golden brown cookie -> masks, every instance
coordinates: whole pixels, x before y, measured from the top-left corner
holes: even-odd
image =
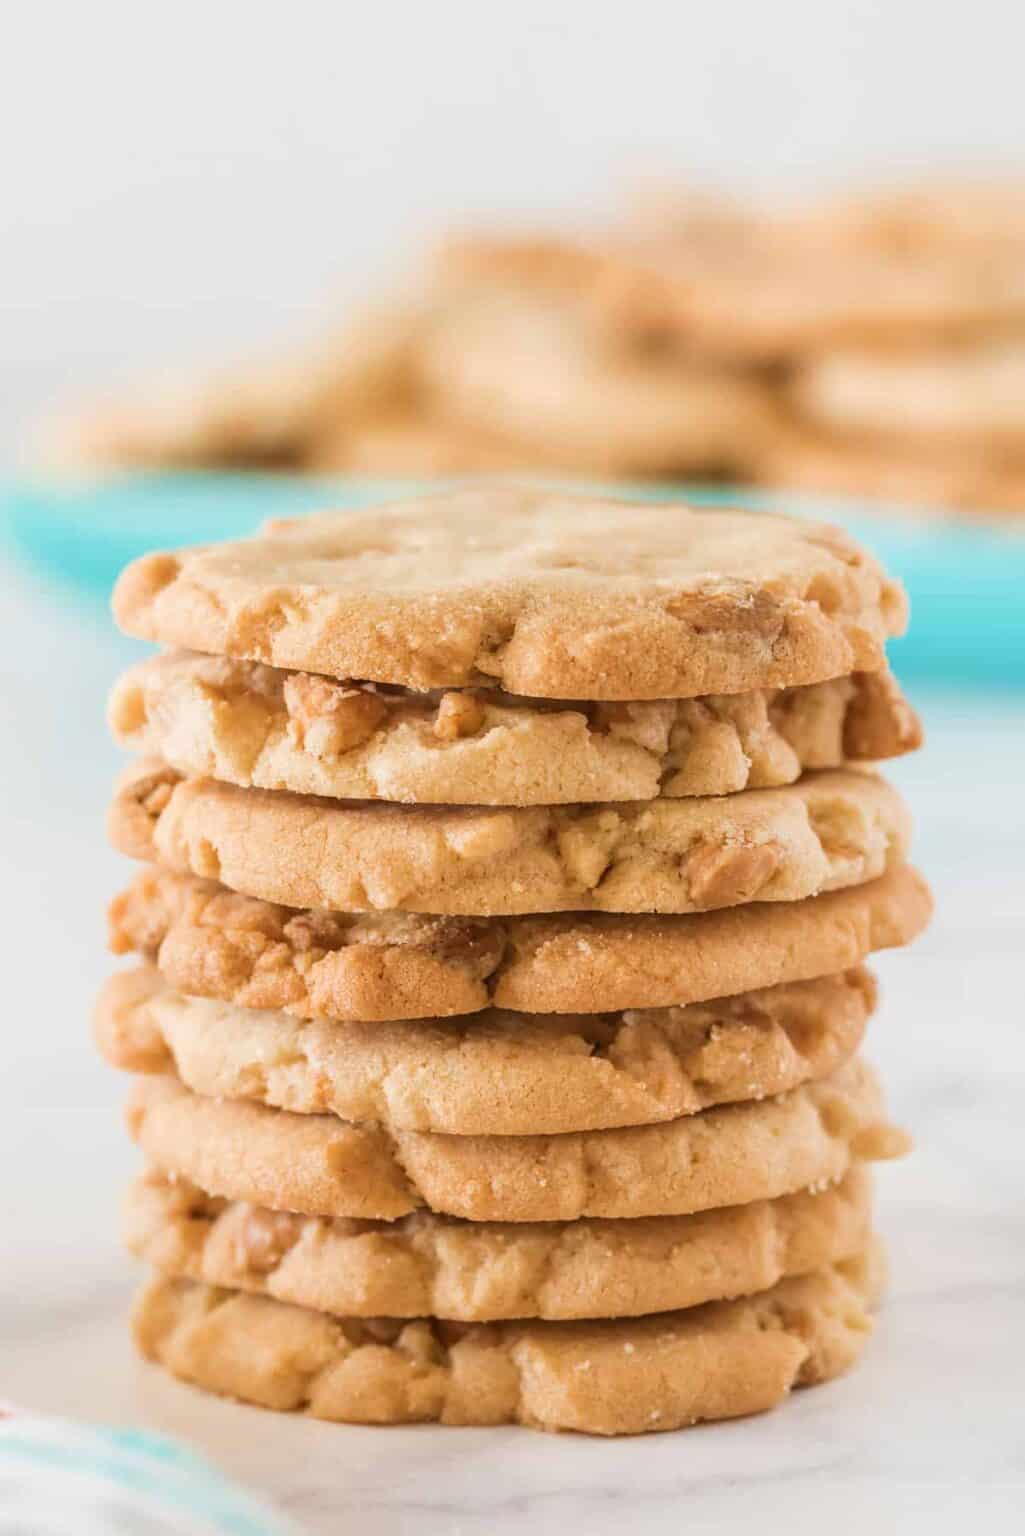
[[[904,865],[873,882],[796,903],[763,903],[682,917],[572,915],[499,919],[461,919],[397,913],[353,914],[297,910],[238,895],[212,882],[151,866],[142,870],[110,907],[110,944],[116,954],[137,951],[153,958],[170,984],[182,992],[223,999],[246,1007],[281,1009],[299,1018],[374,1020],[463,1015],[494,1005],[527,1013],[583,1013],[676,1006],[828,974],[852,967],[873,951],[907,944],[925,927],[931,912],[931,896],[920,874]]]
[[[870,1240],[871,1176],[857,1164],[841,1182],[826,1189],[683,1216],[525,1224],[469,1223],[422,1212],[388,1223],[307,1217],[212,1197],[193,1184],[151,1170],[131,1185],[124,1210],[124,1237],[131,1251],[163,1274],[269,1296],[318,1311],[356,1317],[434,1317],[467,1322],[539,1317],[550,1320],[639,1316],[763,1291],[783,1278],[854,1257]]]
[[[184,774],[209,776],[238,785],[345,799],[379,799],[412,803],[536,805],[718,795],[791,783],[805,770],[841,767],[846,761],[878,760],[911,751],[921,743],[920,725],[890,672],[861,673],[801,687],[695,699],[596,704],[520,699],[494,689],[419,694],[283,671],[258,664],[179,651],[154,657],[125,672],[112,693],[107,717],[119,745],[160,758]]]
[[[884,250],[918,258],[937,252],[949,252],[973,247],[985,255],[1025,250],[1025,182],[1019,177],[932,176],[899,184],[841,192],[805,209],[803,225],[822,241],[870,251]]]
[[[603,271],[591,287],[591,302],[621,344],[653,344],[736,364],[790,363],[817,351],[846,345],[894,348],[969,340],[1020,327],[1025,314],[1021,240],[989,248],[969,242],[909,250],[887,242],[850,241],[845,232],[806,214],[737,220],[732,230],[723,225],[712,239],[694,240],[685,230],[627,235],[609,244]]]
[[[799,416],[826,432],[858,440],[867,448],[879,442],[909,446],[955,466],[965,447],[989,454],[995,469],[1003,456],[1011,458],[1025,471],[1025,342],[1012,338],[944,348],[935,346],[889,353],[852,348],[811,357],[800,367],[788,393]]]
[[[902,442],[867,443],[820,431],[795,420],[781,425],[774,440],[766,446],[757,477],[770,487],[867,499],[933,513],[945,507],[975,514],[1025,512],[1025,465],[1007,462],[987,450],[962,448],[950,454]]]
[[[343,472],[353,475],[430,479],[556,468],[533,463],[521,447],[496,436],[472,432],[464,426],[435,418],[418,407],[403,413],[396,412],[346,423],[334,436],[324,433],[317,442],[311,456],[310,469],[322,472]]]
[[[344,1422],[384,1423],[434,1421],[454,1425],[518,1422],[537,1428],[614,1435],[664,1430],[766,1410],[781,1401],[792,1387],[822,1382],[852,1366],[872,1329],[868,1309],[879,1295],[883,1281],[881,1253],[872,1245],[858,1258],[780,1283],[757,1296],[634,1320],[478,1325],[333,1317],[269,1299],[181,1280],[156,1279],[147,1286],[136,1302],[133,1324],[138,1349],[184,1381],[261,1406]]]
[[[475,433],[500,433],[519,445],[524,467],[555,465],[592,475],[679,478],[697,470],[738,471],[744,468],[771,419],[766,386],[756,374],[737,372],[706,361],[605,347],[589,321],[586,297],[497,285],[465,294],[446,309],[438,326],[426,337],[420,366],[436,410]]]
[[[202,1098],[171,1077],[138,1078],[128,1110],[129,1129],[151,1163],[164,1172],[184,1176],[212,1194],[305,1214],[393,1220],[421,1207],[473,1221],[569,1221],[581,1216],[624,1217],[679,1214],[777,1196],[842,1179],[854,1160],[902,1155],[907,1139],[887,1122],[878,1080],[867,1065],[857,1058],[828,1077],[772,1099],[711,1109],[661,1124],[551,1136],[455,1136],[355,1124],[330,1116],[298,1114],[239,1101]]]
[[[235,366],[204,377],[165,377],[141,385],[134,400],[95,409],[71,421],[54,425],[48,461],[61,467],[90,469],[295,467],[302,463],[321,384],[318,366],[314,359],[294,356]]]
[[[378,910],[488,916],[563,911],[689,913],[757,901],[791,901],[875,879],[904,860],[910,839],[909,813],[895,790],[873,773],[832,770],[806,776],[794,785],[727,796],[590,806],[475,808],[350,803],[266,790],[244,789],[209,778],[180,779],[157,760],[142,759],[123,776],[107,818],[111,840],[121,853],[157,859],[171,869],[221,881],[234,890],[269,901],[341,911]]]
[[[528,1015],[491,1010],[457,1022],[438,1019],[370,1024],[302,1023],[284,1013],[254,1010],[173,992],[155,969],[144,967],[110,978],[100,995],[93,1019],[96,1038],[104,1058],[121,1070],[144,1073],[174,1071],[186,1086],[205,1097],[248,1100],[298,1113],[327,1114],[388,1127],[463,1135],[534,1135],[603,1129],[675,1119],[717,1104],[769,1097],[832,1073],[857,1051],[876,998],[875,982],[864,969],[683,1008],[583,1015]]]
[[[145,556],[124,570],[113,595],[116,618],[128,633],[162,643],[338,677],[392,683],[416,689],[491,683],[523,695],[564,699],[657,699],[802,684],[882,667],[885,638],[903,631],[908,610],[903,592],[844,532],[826,525],[764,514],[616,502],[498,486],[442,495],[370,511],[331,513],[274,523],[250,540]]]
[[[132,399],[83,413],[78,419],[53,424],[47,456],[52,464],[79,469],[186,468],[314,468],[319,463],[322,442],[358,431],[362,420],[412,405],[417,383],[412,361],[429,306],[421,299],[410,297],[365,307],[349,316],[341,328],[288,355],[239,363],[206,375],[165,376],[139,385]]]

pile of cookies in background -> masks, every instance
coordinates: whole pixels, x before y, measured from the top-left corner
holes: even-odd
[[[965,182],[778,207],[754,207],[705,196],[662,196],[611,229],[503,238],[471,234],[426,255],[401,298],[372,305],[304,351],[181,385],[81,419],[60,437],[60,457],[76,467],[265,467],[406,478],[529,471],[610,479],[744,482],[978,512],[1025,510],[1025,186]]]
[[[114,602],[123,629],[170,648],[135,667],[114,688],[110,718],[117,740],[138,753],[110,807],[111,838],[143,868],[111,907],[112,948],[143,960],[108,983],[96,1013],[97,1040],[109,1062],[136,1075],[127,1120],[148,1165],[127,1198],[126,1240],[154,1271],[134,1314],[138,1347],[182,1379],[244,1401],[349,1422],[522,1423],[606,1434],[646,1432],[758,1411],[846,1369],[861,1353],[882,1278],[867,1164],[906,1149],[859,1048],[877,996],[866,956],[910,941],[929,919],[929,892],[908,863],[908,811],[871,763],[917,747],[919,724],[885,665],[884,641],[906,623],[903,593],[845,534],[817,523],[481,489],[382,509],[278,523],[246,542],[144,557],[123,573]]]

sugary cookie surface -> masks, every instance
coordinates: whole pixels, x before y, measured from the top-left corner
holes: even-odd
[[[417,689],[490,682],[519,693],[549,698],[652,699],[800,684],[882,667],[885,638],[903,631],[906,598],[871,557],[835,527],[765,514],[572,498],[509,487],[458,492],[360,513],[329,513],[270,525],[264,535],[244,541],[144,557],[126,569],[114,590],[115,617],[127,632],[163,643],[340,677],[399,684]]]

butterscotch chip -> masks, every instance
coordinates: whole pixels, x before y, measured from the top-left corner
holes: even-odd
[[[344,1422],[387,1423],[431,1420],[451,1425],[517,1422],[548,1430],[564,1429],[606,1435],[643,1433],[762,1411],[778,1404],[792,1387],[828,1380],[854,1364],[872,1328],[868,1309],[882,1289],[882,1253],[871,1243],[860,1256],[783,1282],[753,1297],[635,1320],[470,1324],[338,1317],[186,1280],[156,1279],[139,1296],[132,1321],[139,1351],[185,1381],[261,1406]]]
[[[216,884],[155,866],[144,869],[110,908],[111,947],[116,954],[137,951],[152,957],[169,983],[182,992],[223,999],[246,1007],[281,1009],[298,1018],[376,1020],[469,1014],[493,1004],[527,1013],[585,1013],[682,1005],[837,972],[855,966],[871,952],[908,943],[925,927],[931,912],[931,898],[922,877],[905,865],[868,884],[795,903],[759,904],[683,917],[572,915],[499,919],[461,919],[397,913],[355,914],[301,911],[238,895]]]
[[[336,910],[398,910],[481,916],[566,910],[685,913],[750,901],[791,901],[876,878],[905,858],[910,834],[908,813],[896,792],[875,774],[829,771],[806,776],[795,785],[725,797],[656,800],[643,804],[475,809],[386,804],[362,805],[229,785],[207,777],[180,780],[164,807],[151,814],[151,856],[174,870],[220,880],[230,888],[268,901]],[[146,793],[159,765],[144,759],[122,778],[107,820],[113,846],[136,857],[141,851],[139,784]]]
[[[877,1134],[887,1123],[877,1077],[857,1058],[829,1076],[773,1099],[714,1108],[660,1124],[550,1136],[455,1136],[355,1124],[330,1115],[298,1114],[240,1101],[205,1098],[189,1091],[173,1077],[137,1079],[128,1111],[129,1130],[150,1161],[163,1172],[187,1178],[213,1195],[303,1214],[394,1220],[422,1207],[472,1221],[571,1221],[581,1216],[624,1217],[675,1215],[782,1195],[839,1181],[857,1158],[897,1154],[906,1147]]]
[[[782,849],[774,843],[728,845],[711,842],[695,845],[686,860],[684,871],[692,899],[698,908],[703,909],[733,905],[757,899],[782,863]]]
[[[167,555],[148,555],[127,568],[118,581],[113,603],[120,626],[141,638],[295,669],[424,689],[490,682],[524,695],[564,699],[661,699],[809,683],[883,666],[883,642],[906,625],[906,598],[873,559],[836,528],[764,514],[618,503],[493,486],[360,513],[326,514],[272,525],[260,538],[179,552],[170,578],[155,584],[152,571]]]
[[[373,735],[387,713],[384,703],[378,695],[357,687],[346,687],[328,679],[301,673],[287,674],[282,684],[281,697],[287,718],[286,733],[292,746],[298,751],[308,750],[314,757],[340,756],[363,744]]]
[[[493,920],[388,913],[362,914],[301,911],[242,896],[211,882],[153,867],[143,870],[110,906],[110,942],[115,954],[135,950],[154,957],[168,980],[184,992],[227,999],[251,1008],[281,1008],[297,1016],[371,1020],[473,1013],[488,1005],[491,986],[509,941],[504,926]]]
[[[419,694],[351,684],[232,659],[185,652],[157,656],[128,670],[113,690],[108,717],[118,743],[143,754],[159,756],[183,774],[204,774],[239,785],[325,796],[452,804],[556,804],[721,794],[791,783],[807,769],[833,768],[858,759],[879,760],[911,750],[921,742],[919,723],[889,671],[862,673],[801,687],[693,699],[594,704],[517,698],[496,689]]]
[[[828,1188],[679,1217],[638,1218],[628,1222],[585,1218],[569,1223],[467,1223],[421,1211],[392,1223],[306,1217],[212,1197],[190,1182],[151,1171],[131,1185],[124,1212],[124,1237],[131,1251],[165,1275],[228,1287],[343,1316],[400,1318],[430,1316],[467,1322],[536,1317],[551,1320],[637,1316],[760,1292],[784,1278],[853,1257],[869,1239],[871,1179],[858,1164],[840,1183]]]
[[[441,696],[433,726],[434,735],[444,741],[459,740],[477,734],[484,726],[486,718],[484,705],[475,694],[455,691],[448,691]]]
[[[189,1088],[207,1097],[243,1099],[306,1114],[334,1113],[348,1120],[460,1135],[524,1135],[589,1130],[670,1120],[717,1104],[772,1096],[833,1072],[857,1050],[875,1000],[875,983],[863,969],[684,1008],[583,1015],[527,1015],[489,1010],[464,1023],[432,1019],[362,1025],[296,1021],[288,1015],[186,996],[167,988],[158,971],[146,967],[110,978],[101,993],[93,1020],[102,1055],[115,1067],[134,1072],[175,1072]]]

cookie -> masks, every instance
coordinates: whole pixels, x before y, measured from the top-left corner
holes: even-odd
[[[699,470],[741,471],[758,435],[770,428],[767,387],[758,376],[677,357],[606,347],[590,325],[586,296],[497,286],[460,295],[425,341],[421,367],[429,394],[441,414],[479,434],[499,431],[519,446],[524,468],[557,465],[591,475],[678,478]]]
[[[558,1320],[636,1316],[694,1306],[766,1290],[783,1278],[853,1257],[870,1239],[871,1177],[857,1164],[839,1185],[686,1216],[525,1224],[466,1223],[421,1211],[391,1224],[302,1216],[212,1197],[197,1186],[150,1170],[131,1185],[124,1210],[123,1233],[130,1251],[165,1275],[263,1295],[318,1311],[353,1317],[433,1317],[466,1322],[538,1318]]]
[[[572,911],[689,913],[757,901],[791,901],[874,879],[904,859],[910,838],[909,815],[897,792],[872,773],[824,770],[789,786],[728,796],[594,806],[475,808],[356,804],[229,785],[210,778],[182,779],[156,759],[142,759],[125,774],[110,809],[108,827],[113,845],[126,854],[156,859],[173,870],[219,880],[232,889],[273,902],[345,911],[382,910],[477,916]]]
[[[237,364],[207,375],[167,376],[139,386],[133,399],[89,412],[51,428],[49,459],[65,467],[101,469],[148,468],[312,468],[317,464],[323,439],[358,430],[361,420],[410,404],[417,383],[411,362],[425,318],[424,304],[409,298],[365,307],[351,315],[340,330],[286,356]]]
[[[904,630],[907,612],[905,595],[872,558],[836,527],[766,514],[616,502],[498,486],[457,492],[363,512],[334,513],[277,522],[255,539],[142,557],[121,574],[113,598],[116,619],[129,634],[166,644],[343,678],[392,683],[419,690],[491,682],[518,694],[563,699],[662,699],[810,683],[883,666],[885,639]]]
[[[315,361],[296,355],[225,369],[206,377],[168,376],[141,386],[133,401],[96,409],[52,428],[49,461],[63,467],[94,470],[164,468],[296,468],[302,463],[321,384]]]
[[[696,699],[596,704],[519,699],[495,689],[417,694],[287,672],[254,663],[187,652],[155,656],[125,672],[112,693],[107,719],[119,744],[144,755],[159,756],[182,774],[209,776],[238,785],[344,799],[363,798],[414,803],[536,805],[718,795],[791,783],[804,771],[899,755],[920,745],[920,724],[889,671],[862,673],[802,687]]]
[[[373,1024],[302,1023],[287,1015],[182,995],[168,988],[156,970],[145,967],[112,977],[101,992],[93,1020],[98,1045],[111,1065],[130,1072],[174,1072],[192,1091],[212,1098],[243,1099],[304,1114],[335,1114],[347,1120],[379,1122],[384,1127],[465,1135],[535,1135],[604,1129],[670,1120],[718,1104],[769,1097],[832,1073],[857,1051],[875,1001],[876,987],[868,972],[859,970],[684,1008],[584,1015],[528,1015],[489,1010],[466,1022],[435,1019]]]
[[[823,238],[852,248],[883,249],[916,257],[973,246],[987,255],[1000,250],[1021,251],[1025,238],[1025,185],[1019,177],[972,177],[932,177],[891,186],[847,191],[830,197],[805,211],[804,223]]]
[[[303,1411],[319,1419],[380,1424],[434,1421],[452,1425],[522,1423],[540,1429],[615,1435],[665,1430],[767,1410],[781,1401],[792,1387],[822,1382],[852,1366],[872,1329],[868,1309],[882,1290],[882,1261],[876,1246],[855,1259],[786,1281],[754,1297],[633,1320],[479,1325],[442,1324],[430,1319],[363,1321],[326,1315],[273,1300],[182,1280],[156,1279],[137,1299],[132,1325],[138,1349],[179,1378],[220,1394],[281,1411]]]
[[[995,512],[1017,513],[1025,511],[1025,465],[1003,462],[991,452],[961,450],[948,455],[897,442],[868,444],[844,438],[793,421],[781,427],[758,468],[758,477],[765,485],[818,493],[859,497],[933,512],[942,507],[983,514]]]
[[[344,472],[352,475],[398,477],[416,479],[501,473],[555,467],[531,463],[521,447],[496,435],[472,432],[464,426],[429,417],[418,407],[406,413],[395,412],[339,425],[336,435],[323,434],[316,443],[309,466],[316,473]]]
[[[216,883],[155,867],[146,867],[110,906],[110,945],[115,953],[139,952],[153,958],[170,984],[182,992],[223,999],[245,1007],[281,1009],[298,1018],[372,1021],[471,1014],[492,1004],[528,1013],[580,1013],[677,1006],[828,974],[852,967],[873,951],[907,944],[925,927],[931,912],[931,894],[918,872],[903,866],[868,884],[794,903],[763,903],[682,917],[573,915],[501,919],[461,919],[397,913],[359,915],[295,910],[235,894]]]
[[[1021,325],[1025,310],[1020,241],[995,250],[969,244],[911,253],[882,244],[851,244],[822,222],[799,216],[789,219],[765,218],[745,228],[739,220],[734,235],[724,228],[714,241],[695,241],[678,233],[626,235],[609,244],[603,272],[591,286],[591,302],[621,345],[657,345],[690,359],[695,353],[735,365],[791,364],[814,352],[851,345],[882,349],[967,341]]]
[[[788,390],[794,409],[806,420],[828,432],[857,439],[913,446],[955,466],[966,447],[990,455],[995,466],[1003,453],[1025,470],[1025,345],[1021,340],[1005,339],[947,348],[934,347],[888,354],[856,349],[827,353],[805,361]]]
[[[128,1110],[129,1129],[150,1162],[163,1172],[184,1176],[212,1194],[303,1214],[393,1220],[421,1207],[474,1221],[569,1221],[581,1216],[624,1217],[680,1214],[780,1195],[842,1179],[854,1160],[901,1155],[907,1140],[887,1123],[877,1078],[856,1058],[831,1076],[774,1099],[716,1108],[660,1124],[553,1136],[453,1136],[353,1124],[331,1116],[297,1114],[250,1103],[200,1097],[172,1077],[137,1078]]]

